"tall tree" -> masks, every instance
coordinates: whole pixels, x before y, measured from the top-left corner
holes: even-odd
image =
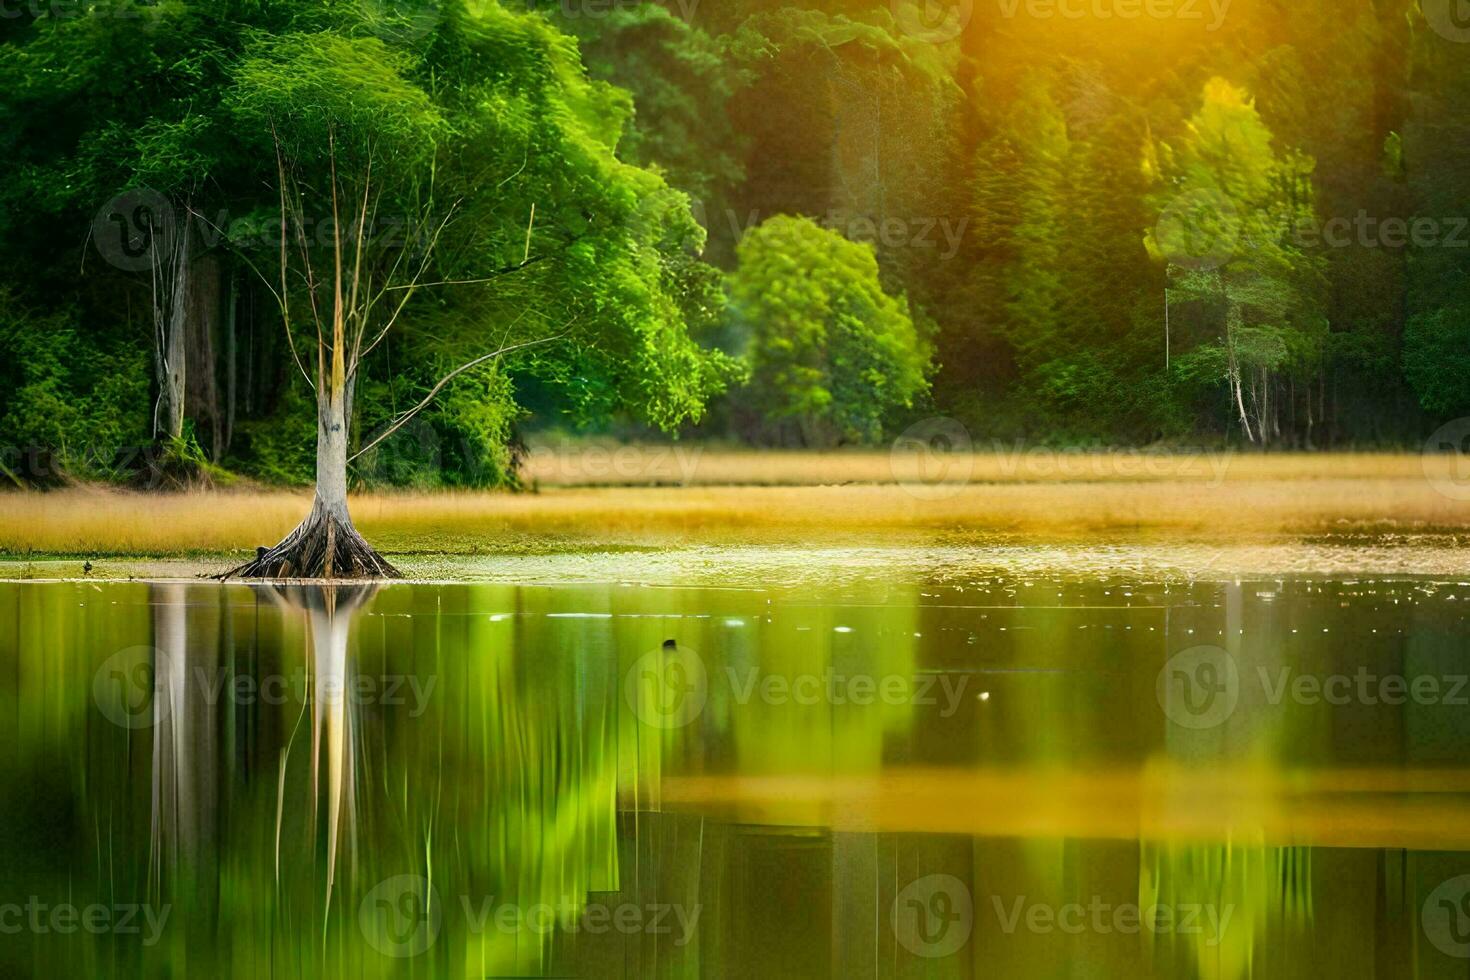
[[[1320,415],[1320,401],[1314,402],[1311,382],[1318,376],[1324,349],[1327,322],[1321,308],[1321,260],[1309,254],[1298,236],[1316,225],[1310,177],[1313,162],[1297,153],[1276,154],[1270,133],[1245,91],[1218,77],[1206,84],[1202,102],[1179,142],[1151,147],[1145,166],[1161,183],[1159,220],[1146,234],[1151,251],[1170,267],[1166,312],[1190,315],[1210,337],[1178,357],[1177,368],[1184,377],[1223,380],[1235,416],[1247,441],[1267,445],[1282,436],[1283,406],[1295,409],[1298,380],[1307,430]]]
[[[347,465],[406,425],[460,375],[554,339],[557,347],[528,368],[570,386],[581,376],[626,380],[622,390],[573,393],[599,407],[633,405],[659,424],[673,425],[699,412],[706,396],[723,382],[720,362],[689,340],[679,295],[678,235],[698,236],[684,197],[669,191],[658,177],[616,160],[617,113],[627,108],[620,92],[584,79],[573,43],[539,18],[492,7],[449,9],[421,55],[336,31],[263,37],[250,46],[236,67],[228,106],[246,132],[269,134],[280,194],[275,293],[297,368],[314,391],[317,410],[316,495],[310,515],[283,542],[231,574],[267,577],[325,577],[394,574],[354,529],[347,508]],[[353,450],[354,395],[369,355],[409,320],[418,320],[417,336],[449,353],[475,347],[372,439]],[[395,217],[395,236],[379,235],[379,222]],[[559,317],[549,301],[564,299]]]

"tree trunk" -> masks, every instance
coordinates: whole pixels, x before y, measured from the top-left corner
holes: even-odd
[[[166,284],[169,293],[157,358],[163,431],[171,440],[182,437],[185,411],[186,369],[186,321],[188,313],[188,288],[190,272],[190,221],[184,220],[178,233],[179,239],[173,246],[173,254],[166,267],[171,273],[172,282]]]
[[[220,577],[291,579],[354,579],[399,578],[402,574],[381,556],[357,532],[350,518],[347,496],[347,472],[351,383],[340,387],[335,397],[329,394],[318,397],[317,473],[314,503],[306,520],[273,549],[261,549],[256,559]]]
[[[237,407],[237,370],[238,353],[237,320],[239,298],[238,289],[238,271],[232,267],[229,276],[225,328],[226,357],[225,362],[225,415],[220,446],[217,451],[217,458],[227,453],[233,437]]]
[[[1253,391],[1259,389],[1259,397],[1252,400],[1257,404],[1257,428],[1263,448],[1270,444],[1272,433],[1272,424],[1271,420],[1272,404],[1270,398],[1270,382],[1266,370],[1263,366],[1257,370],[1257,380],[1253,384]]]
[[[1308,450],[1316,450],[1317,444],[1313,440],[1313,426],[1316,425],[1316,416],[1311,415],[1311,382],[1307,382],[1307,446]]]
[[[222,455],[222,420],[217,373],[215,332],[219,318],[221,269],[219,259],[214,255],[201,254],[190,259],[187,268],[188,285],[185,300],[186,315],[183,327],[186,368],[185,391],[186,416],[195,423],[197,437],[207,448],[211,459],[218,460]]]
[[[1234,349],[1232,345],[1229,351],[1229,359],[1227,367],[1227,381],[1230,393],[1237,407],[1239,418],[1245,432],[1248,441],[1254,443],[1255,439],[1253,434],[1244,400],[1243,389],[1243,381],[1239,367],[1235,359]]]

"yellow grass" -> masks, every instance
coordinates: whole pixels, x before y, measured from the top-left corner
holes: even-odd
[[[1173,452],[1155,449],[1084,451],[998,443],[991,451],[932,456],[899,441],[893,450],[820,452],[736,450],[713,448],[695,443],[668,445],[625,445],[590,443],[532,447],[525,461],[525,476],[538,486],[807,486],[832,484],[1090,482],[1178,482],[1210,484],[1261,480],[1388,479],[1425,480],[1425,457],[1407,454],[1257,454],[1224,449]],[[1428,466],[1437,473],[1452,475],[1450,457],[1429,457]],[[1462,474],[1462,483],[1470,492],[1470,474]]]
[[[994,456],[975,457],[970,482],[946,484],[851,483],[861,474],[882,474],[887,456],[711,453],[701,456],[702,481],[746,475],[754,482],[775,484],[804,477],[849,485],[556,488],[543,479],[541,493],[380,494],[357,497],[351,506],[360,529],[378,546],[394,554],[461,553],[708,543],[824,544],[859,541],[1071,540],[1266,541],[1321,535],[1470,534],[1470,493],[1470,479],[1457,482],[1450,458],[1382,455],[1234,456],[1222,470],[1197,457],[1153,457],[1154,470],[1127,471],[1122,457],[1074,458],[1077,466],[1103,468],[1044,481]],[[231,492],[149,495],[77,488],[61,492],[0,494],[0,553],[12,556],[45,555],[172,556],[240,552],[277,541],[306,513],[310,496],[291,492]]]

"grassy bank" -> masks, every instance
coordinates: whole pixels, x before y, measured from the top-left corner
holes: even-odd
[[[801,486],[861,484],[950,483],[1180,483],[1214,485],[1224,482],[1351,480],[1425,481],[1426,473],[1454,479],[1450,457],[1424,457],[1410,453],[1274,454],[1242,453],[1227,449],[1187,451],[1140,450],[1090,451],[997,443],[989,451],[932,457],[898,443],[894,451],[765,451],[711,447],[697,443],[664,445],[576,443],[532,446],[523,469],[528,483],[545,487],[640,486]]]
[[[736,458],[745,457],[765,478],[824,480],[825,486],[731,486],[559,487],[543,478],[539,493],[374,494],[357,497],[352,507],[359,527],[385,551],[402,554],[451,554],[692,544],[788,544],[1023,541],[1163,540],[1173,542],[1264,542],[1316,537],[1440,536],[1448,544],[1470,534],[1470,505],[1443,491],[1454,474],[1449,460],[1414,456],[1128,457],[1031,457],[1030,471],[993,456],[975,457],[966,482],[913,485],[854,481],[884,464],[856,455],[834,464],[824,456],[709,454],[702,479],[737,475]],[[0,553],[9,556],[193,556],[245,552],[283,537],[307,511],[309,495],[295,492],[148,494],[73,488],[62,492],[0,494]],[[1036,474],[1043,465],[1053,467],[1051,479]]]

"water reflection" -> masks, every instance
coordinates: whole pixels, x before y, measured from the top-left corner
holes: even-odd
[[[357,976],[1181,976],[1462,976],[1470,959],[1470,780],[1461,587],[1420,581],[1191,584],[998,580],[798,589],[459,586],[295,587],[140,584],[0,584],[0,716],[10,748],[0,761],[0,974]]]

